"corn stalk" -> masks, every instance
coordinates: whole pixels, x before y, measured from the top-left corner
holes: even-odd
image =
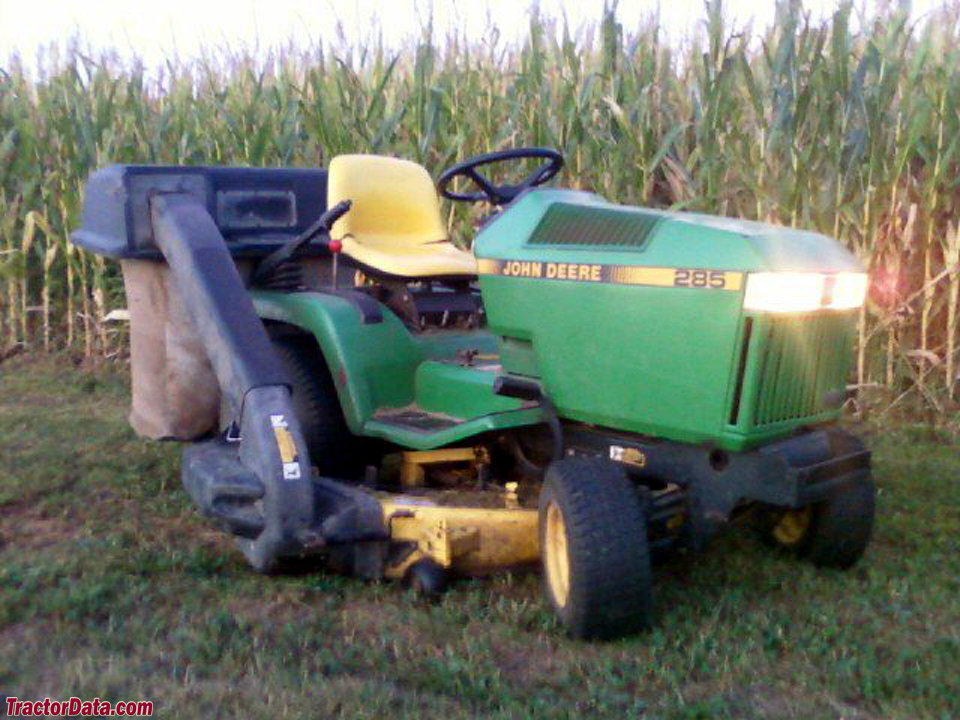
[[[957,319],[957,306],[960,299],[960,275],[957,270],[960,265],[960,222],[948,226],[946,231],[943,251],[946,268],[949,272],[949,283],[947,291],[947,319],[945,365],[945,382],[948,398],[953,399],[957,380],[956,369]]]
[[[772,26],[754,35],[730,23],[720,2],[707,4],[701,29],[681,42],[667,42],[655,18],[625,28],[610,6],[589,26],[577,28],[534,11],[524,38],[506,43],[495,26],[478,38],[455,31],[441,38],[431,26],[396,51],[372,40],[351,41],[335,34],[310,47],[289,47],[263,55],[211,50],[203,62],[169,62],[155,73],[77,45],[29,75],[12,59],[0,74],[0,314],[4,344],[42,340],[43,348],[79,349],[89,358],[122,352],[122,338],[109,334],[102,318],[125,303],[120,277],[112,266],[75,248],[67,237],[78,221],[83,181],[94,168],[110,163],[231,164],[317,166],[344,152],[386,153],[420,161],[434,172],[462,157],[504,147],[543,144],[559,147],[569,161],[560,183],[593,191],[620,202],[716,213],[787,224],[832,235],[858,255],[877,277],[891,277],[890,298],[868,306],[860,316],[854,367],[858,386],[876,380],[905,395],[898,407],[939,406],[952,391],[957,366],[957,277],[942,272],[954,263],[960,200],[953,183],[960,173],[960,32],[949,8],[933,11],[915,26],[896,4],[884,4],[853,30],[854,3],[842,1],[825,21],[812,21],[800,2],[778,2]],[[448,223],[461,245],[469,245],[477,209],[449,206]],[[43,329],[30,315],[40,306]]]

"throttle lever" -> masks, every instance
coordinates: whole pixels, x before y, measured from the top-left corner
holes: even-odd
[[[299,236],[295,240],[298,246],[312,239],[316,236],[322,233],[328,234],[335,223],[351,209],[352,205],[352,200],[344,200],[323,212],[317,220]]]
[[[258,264],[252,278],[252,284],[256,285],[261,283],[268,278],[281,265],[287,261],[304,245],[323,233],[328,236],[326,246],[336,254],[340,248],[332,248],[329,233],[336,221],[346,214],[352,207],[352,200],[343,200],[322,213],[316,221],[297,237],[285,243],[279,248],[272,252]]]

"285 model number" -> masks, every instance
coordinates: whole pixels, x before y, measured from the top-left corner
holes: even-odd
[[[700,288],[723,289],[727,286],[727,279],[725,271],[702,270],[692,269],[676,269],[674,276],[674,286],[679,287]]]

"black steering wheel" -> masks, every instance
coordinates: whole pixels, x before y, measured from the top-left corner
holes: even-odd
[[[472,157],[445,170],[437,180],[438,192],[445,198],[456,201],[474,202],[487,201],[494,205],[501,205],[509,203],[525,190],[546,183],[556,175],[563,166],[564,162],[562,154],[555,149],[531,147],[498,151]],[[540,159],[544,161],[517,185],[495,185],[479,172],[479,168],[487,165],[517,159]],[[467,177],[480,190],[472,192],[456,192],[451,189],[452,179],[463,176]]]

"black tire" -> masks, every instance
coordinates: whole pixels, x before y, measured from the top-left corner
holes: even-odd
[[[601,458],[569,458],[549,465],[539,501],[541,558],[545,597],[570,636],[581,639],[596,638],[606,639],[635,632],[649,626],[652,606],[652,576],[645,515],[639,494],[620,467]],[[566,557],[567,583],[558,583],[554,564],[561,555]],[[562,539],[563,551],[550,549],[555,545],[548,538],[553,534]]]
[[[870,540],[874,523],[876,490],[872,477],[866,474],[838,487],[824,500],[799,511],[787,511],[767,508],[761,513],[760,526],[761,536],[766,543],[812,561],[816,566],[840,569],[846,569],[854,565],[863,555]],[[792,512],[794,518],[805,517],[805,529],[800,533],[789,534],[786,538],[783,532],[777,532],[789,518]]]
[[[292,402],[306,440],[311,461],[321,476],[353,480],[359,478],[366,464],[378,464],[379,458],[365,456],[365,443],[349,431],[325,361],[314,343],[302,338],[283,337],[273,339],[273,348],[291,380]]]
[[[422,559],[413,564],[407,571],[405,578],[408,584],[417,595],[426,599],[435,599],[440,597],[446,589],[447,581],[447,571],[432,559]]]

